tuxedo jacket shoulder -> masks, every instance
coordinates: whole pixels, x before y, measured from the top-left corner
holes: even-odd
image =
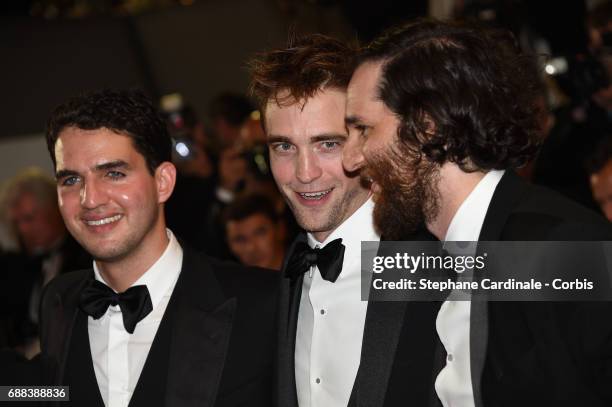
[[[526,182],[513,172],[509,171],[502,177],[495,191],[483,224],[479,240],[556,241],[587,241],[608,240],[612,239],[612,226],[600,215],[570,200],[556,192],[543,187],[530,184]]]
[[[575,405],[604,406],[612,403],[612,393],[606,383],[612,381],[612,324],[608,323],[612,310],[610,302],[504,302],[472,303],[471,340],[472,378],[476,396],[479,389],[483,400],[477,400],[477,406],[546,405],[566,406]],[[528,184],[508,170],[498,185],[487,212],[479,240],[532,241],[612,241],[612,227],[599,215],[548,189]],[[484,340],[478,335],[487,335]]]
[[[196,252],[184,247],[183,266],[168,307],[175,307],[170,323],[171,333],[165,406],[269,406],[271,402],[271,381],[273,356],[275,349],[275,326],[277,281],[274,272],[220,261]],[[43,375],[48,383],[61,383],[77,311],[80,294],[93,277],[93,269],[80,273],[67,273],[53,280],[45,289],[41,306],[41,356],[44,369]]]

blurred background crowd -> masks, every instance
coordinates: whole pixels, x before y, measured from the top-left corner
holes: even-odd
[[[91,267],[91,259],[67,233],[58,210],[56,187],[43,136],[46,117],[56,104],[77,93],[105,87],[140,87],[158,102],[174,141],[174,161],[179,171],[176,189],[166,208],[167,223],[183,243],[220,258],[280,270],[287,246],[299,231],[270,174],[267,147],[258,112],[247,94],[246,60],[256,52],[285,43],[290,35],[317,32],[365,44],[388,26],[420,16],[473,19],[511,30],[524,50],[540,59],[547,92],[542,98],[541,150],[536,158],[519,172],[534,183],[548,186],[612,219],[612,1],[444,0],[400,1],[302,0],[17,0],[1,2],[0,35],[2,97],[0,145],[0,347],[11,347],[30,357],[37,352],[38,304],[42,288],[58,274]]]

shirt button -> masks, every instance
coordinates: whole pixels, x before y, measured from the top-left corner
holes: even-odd
[[[315,382],[318,384],[320,384],[321,381],[320,378],[316,378]]]
[[[452,362],[453,360],[453,354],[448,354],[447,357],[447,362]]]
[[[321,309],[320,312],[321,315],[325,315],[326,314],[326,310],[325,309]]]

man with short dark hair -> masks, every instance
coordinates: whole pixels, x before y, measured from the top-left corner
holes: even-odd
[[[239,198],[230,204],[224,211],[224,219],[227,242],[233,254],[239,259],[242,264],[277,270],[281,270],[285,251],[284,226],[269,199],[261,195],[248,195]]]
[[[422,222],[440,241],[515,241],[612,240],[612,230],[599,216],[549,191],[525,184],[512,170],[524,164],[537,147],[538,121],[537,96],[540,88],[534,61],[518,52],[511,38],[495,31],[456,23],[419,21],[388,32],[365,49],[348,88],[347,121],[350,137],[343,154],[346,171],[362,170],[374,180],[376,224],[385,235],[399,240]],[[399,339],[385,353],[412,355],[413,365],[392,364],[384,366],[380,360],[362,360],[362,369],[377,372],[383,379],[381,386],[402,381],[413,368],[428,379],[421,391],[398,393],[380,403],[359,405],[407,405],[414,398],[421,399],[414,405],[475,406],[611,405],[612,397],[608,384],[612,378],[610,303],[590,303],[445,301],[434,317],[440,353],[447,357],[439,365],[420,347],[406,349],[403,341],[422,334],[423,326],[416,326],[409,336],[400,330],[401,311],[380,325],[386,337]],[[369,380],[365,377],[361,383],[366,393]],[[410,313],[415,305],[409,303],[404,308]]]
[[[241,405],[270,406],[270,369],[274,312],[274,276],[259,269],[249,269],[219,262],[182,246],[165,224],[164,205],[174,189],[176,170],[170,161],[171,143],[165,125],[148,99],[141,92],[105,90],[71,99],[54,110],[48,124],[47,141],[56,172],[60,209],[68,230],[94,258],[93,270],[61,276],[50,284],[43,297],[42,332],[43,361],[47,363],[50,383],[70,386],[70,402],[79,406],[142,406]]]
[[[337,40],[319,34],[293,40],[286,48],[272,50],[261,54],[252,61],[252,91],[259,103],[270,152],[271,169],[276,182],[298,223],[308,233],[300,235],[290,250],[283,272],[280,307],[279,367],[277,401],[280,406],[345,407],[351,396],[360,361],[367,302],[361,301],[360,284],[360,253],[362,240],[380,240],[372,224],[372,206],[369,188],[361,183],[357,172],[347,174],[342,167],[342,150],[347,137],[344,121],[347,85],[353,70],[354,50]]]

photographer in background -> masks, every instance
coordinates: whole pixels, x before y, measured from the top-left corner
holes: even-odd
[[[177,169],[177,178],[174,192],[168,201],[165,210],[168,224],[176,234],[183,242],[191,247],[209,254],[214,254],[210,242],[210,237],[208,232],[210,208],[214,201],[215,187],[215,167],[210,148],[210,140],[205,131],[204,126],[190,106],[185,105],[180,94],[170,94],[161,98],[161,106],[168,129],[173,141],[172,160]]]
[[[570,104],[556,112],[555,125],[544,143],[534,168],[533,177],[534,183],[547,186],[588,207],[596,209],[597,205],[592,198],[589,183],[589,176],[586,166],[586,161],[596,150],[600,143],[612,134],[612,86],[610,80],[612,76],[612,2],[608,1],[592,9],[587,16],[587,26],[589,34],[588,52],[565,58],[555,58],[558,64],[548,63],[546,70],[570,99]]]
[[[241,130],[243,126],[249,118],[252,112],[256,110],[248,98],[241,94],[230,92],[223,92],[215,96],[209,105],[209,118],[211,122],[213,132],[218,144],[225,145],[235,145],[241,137]]]
[[[258,113],[247,98],[241,95],[227,92],[218,95],[210,105],[210,118],[212,125],[212,134],[207,132],[193,109],[186,105],[179,94],[163,96],[161,103],[174,144],[173,161],[177,168],[177,184],[173,196],[169,199],[166,209],[168,223],[185,243],[208,254],[225,259],[235,259],[225,237],[226,227],[223,217],[223,210],[241,195],[261,194],[268,198],[277,212],[289,226],[291,237],[295,232],[295,223],[289,214],[270,174],[267,148],[259,120]]]

